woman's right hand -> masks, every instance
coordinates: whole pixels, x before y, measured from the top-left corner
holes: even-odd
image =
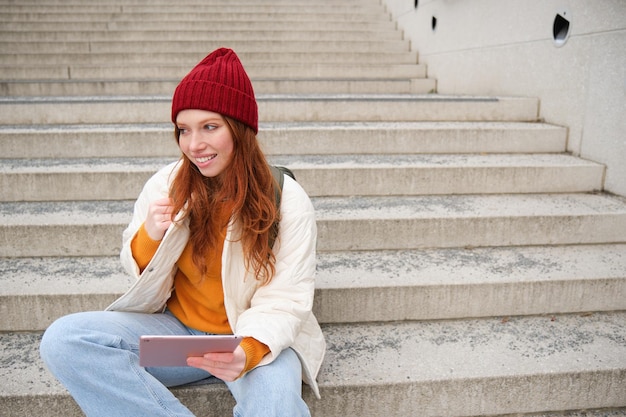
[[[160,241],[171,224],[172,222],[172,200],[169,198],[165,198],[156,200],[150,203],[148,210],[148,214],[144,224],[145,229],[151,239],[156,241]]]

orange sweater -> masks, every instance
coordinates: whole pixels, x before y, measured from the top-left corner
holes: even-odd
[[[223,247],[223,241],[221,246],[207,255],[208,272],[203,278],[192,260],[192,246],[189,242],[177,262],[178,270],[174,280],[175,290],[167,303],[169,310],[186,326],[212,334],[232,334],[232,330],[228,321],[224,304],[224,297],[221,273],[221,255]],[[131,243],[131,249],[136,262],[142,272],[154,255],[160,243],[151,239],[142,225]],[[268,347],[264,344],[251,337],[245,337],[240,344],[246,355],[246,364],[244,370],[246,372],[255,367],[269,351]]]

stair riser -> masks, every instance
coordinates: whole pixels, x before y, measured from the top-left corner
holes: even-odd
[[[266,155],[282,155],[319,154],[330,155],[353,154],[356,150],[363,154],[403,154],[506,153],[560,153],[566,151],[567,129],[549,126],[539,127],[527,124],[507,124],[500,126],[489,126],[452,123],[446,126],[423,124],[413,124],[404,126],[376,125],[365,127],[346,126],[340,124],[315,127],[285,125],[273,127],[261,124],[258,137]],[[161,128],[145,127],[139,130],[107,129],[86,129],[82,130],[58,129],[28,130],[0,129],[0,142],[5,158],[162,157],[178,157],[180,152],[173,138],[173,127],[169,126]]]
[[[334,53],[338,54],[356,52],[368,53],[401,52],[409,52],[409,41],[352,42],[334,41],[292,41],[230,41],[225,45],[224,41],[194,42],[182,41],[178,42],[166,41],[124,42],[6,42],[0,42],[0,52],[11,54],[23,53],[26,51],[30,54],[57,54],[120,53],[206,53],[223,46],[228,46],[239,53],[259,51],[290,53],[305,51],[323,53]]]
[[[434,320],[476,317],[490,317],[571,313],[582,313],[592,311],[615,311],[626,310],[626,277],[610,279],[544,282],[490,283],[475,285],[457,285],[393,286],[370,288],[316,289],[313,311],[320,323],[356,323],[411,320]],[[122,294],[123,290],[118,292],[75,294],[47,294],[15,295],[0,297],[0,301],[8,312],[0,317],[0,331],[42,331],[57,318],[74,312],[102,310]],[[468,303],[467,300],[481,300],[481,303]]]
[[[426,94],[435,90],[437,81],[431,79],[415,80],[375,80],[367,81],[331,80],[252,80],[252,83],[256,94],[334,93],[334,94],[397,94],[408,92],[415,94]],[[172,94],[177,85],[179,80],[170,81],[104,82],[10,82],[0,83],[0,94],[7,96],[84,96],[121,95]]]
[[[430,154],[481,153],[542,153],[565,152],[567,132],[564,128],[543,126],[547,129],[525,129],[534,125],[529,124],[493,125],[489,127],[481,124],[474,125],[470,123],[434,124],[423,123],[398,126],[383,124],[370,129],[331,124],[320,130],[310,130],[304,126],[286,127],[266,130],[261,127],[259,137],[267,154],[327,154],[331,155],[352,154],[357,150],[363,154],[415,154],[426,153]]]
[[[371,78],[394,79],[425,78],[425,66],[408,63],[415,60],[409,55],[400,61],[406,61],[407,63],[390,64],[387,68],[380,66],[377,62],[357,64],[360,59],[366,61],[370,58],[368,54],[357,54],[337,55],[329,60],[325,60],[325,54],[310,54],[306,53],[288,58],[288,54],[277,54],[276,59],[265,65],[251,67],[246,64],[246,69],[249,75],[254,78],[284,79],[315,78],[345,79],[345,75],[349,73],[356,79]],[[27,63],[22,67],[17,68],[6,67],[0,68],[0,78],[8,80],[88,80],[99,79],[104,81],[111,80],[132,80],[136,79],[155,80],[179,80],[186,75],[192,66],[204,57],[204,53],[196,55],[193,59],[172,60],[167,64],[160,62],[154,64],[140,65],[125,64],[114,67],[96,63],[85,66],[63,65],[43,68],[39,62],[30,68]],[[178,65],[174,62],[186,62],[186,65]]]
[[[169,157],[176,158],[181,154],[174,138],[173,124],[169,127],[156,129],[147,127],[138,131],[113,131],[106,129],[80,130],[51,130],[19,131],[0,129],[0,144],[6,158],[45,158],[118,157]]]
[[[0,42],[71,42],[84,41],[103,42],[109,41],[114,42],[178,41],[191,42],[203,42],[208,38],[214,42],[218,41],[229,42],[240,42],[255,39],[259,41],[335,41],[340,40],[344,42],[355,41],[371,38],[377,41],[402,41],[403,36],[401,31],[379,31],[374,36],[371,32],[361,31],[339,31],[335,30],[323,31],[304,31],[292,32],[281,30],[253,31],[245,30],[238,31],[183,31],[175,32],[126,30],[108,31],[74,31],[70,32],[56,31],[32,31],[28,32],[22,31],[0,31]]]
[[[45,201],[120,200],[136,198],[145,183],[155,171],[100,173],[89,172],[79,173],[51,173],[16,175],[0,175],[0,183],[3,190],[7,190],[6,198],[4,192],[2,197],[3,201]]]
[[[344,14],[357,12],[362,13],[374,13],[378,15],[383,14],[382,6],[358,4],[358,8],[353,5],[337,4],[330,8],[325,5],[313,4],[301,4],[297,5],[289,4],[246,4],[242,5],[230,4],[209,4],[205,3],[190,5],[182,4],[178,5],[152,4],[149,10],[150,14],[156,13],[174,15],[185,13],[219,14],[226,13],[240,14],[243,12],[247,13],[264,14],[271,13],[278,16],[284,13],[297,14],[325,13]],[[92,4],[72,5],[56,4],[58,5],[37,5],[36,14],[63,14],[69,16],[82,16],[112,14],[125,18],[132,14],[139,18],[146,16],[146,7],[138,5],[103,4],[97,5]],[[33,6],[10,4],[2,6],[2,14],[22,14],[27,13],[32,16]]]
[[[432,100],[427,97],[422,100],[411,99],[399,100],[322,99],[316,100],[296,99],[290,100],[281,99],[271,100],[258,98],[259,110],[259,119],[264,122],[283,121],[352,121],[356,122],[371,121],[524,121],[533,122],[537,120],[537,101],[533,99],[511,99],[478,101]],[[169,98],[132,102],[124,101],[114,102],[92,101],[83,102],[77,101],[69,102],[65,101],[33,103],[0,103],[0,124],[65,124],[134,123],[167,123],[170,119],[171,108]]]
[[[626,235],[626,214],[608,214],[604,215],[561,215],[527,217],[519,216],[482,218],[478,217],[456,218],[365,220],[318,220],[318,251],[367,250],[399,250],[403,249],[502,246],[578,244],[588,244],[610,242],[623,242]],[[103,215],[103,224],[74,225],[37,225],[29,224],[0,226],[0,255],[8,257],[59,256],[113,256],[119,253],[121,235],[128,222],[107,222]]]
[[[0,319],[0,331],[28,331],[27,329],[39,331],[44,331],[56,318],[72,313],[86,311],[103,310],[121,294],[74,294],[62,295],[14,296],[0,297],[0,301],[11,313],[20,311],[27,314],[17,314],[9,313],[11,320]]]
[[[274,6],[283,5],[288,6],[298,5],[309,6],[307,5],[330,6],[335,5],[337,1],[329,0],[315,0],[315,2],[300,0],[255,0],[254,5],[270,5]],[[224,0],[205,0],[200,3],[193,1],[186,1],[180,2],[180,5],[190,7],[193,11],[193,6],[200,4],[201,6],[216,7],[234,4],[235,3]],[[376,6],[381,3],[377,0],[344,0],[341,4],[355,7],[372,6]],[[63,6],[67,4],[62,0],[40,0],[36,5]],[[137,7],[145,6],[147,0],[126,0],[122,6],[126,7],[130,6]],[[173,5],[166,0],[151,0],[150,4],[158,7],[162,6],[167,7]],[[71,5],[84,6],[92,6],[94,3],[88,0],[74,0]],[[120,6],[120,3],[112,0],[105,0],[99,4],[108,5]],[[12,5],[16,3],[11,0],[0,0],[0,5]]]
[[[546,282],[488,283],[480,285],[470,285],[438,286],[434,285],[406,287],[398,286],[383,288],[359,288],[319,290],[316,294],[314,309],[317,319],[322,323],[354,323],[413,320],[434,320],[479,317],[500,317],[524,315],[535,315],[600,311],[620,311],[626,309],[626,277],[612,279]],[[472,303],[467,300],[481,300],[481,303]],[[40,322],[33,318],[32,323]],[[45,310],[46,304],[40,303]]]
[[[243,12],[231,13],[184,12],[176,13],[168,12],[158,13],[146,12],[138,14],[122,13],[91,13],[87,14],[79,13],[10,13],[0,12],[0,22],[56,22],[70,24],[76,22],[92,22],[96,23],[103,22],[133,22],[139,20],[169,24],[173,21],[202,21],[209,25],[213,22],[273,22],[277,20],[296,22],[300,21],[318,22],[329,21],[340,22],[344,21],[363,22],[390,21],[389,16],[383,13],[373,12],[369,13],[356,10],[355,12],[335,13],[314,12],[310,13],[274,13],[270,12],[258,13]]]
[[[377,38],[377,32],[397,31],[396,24],[389,20],[382,20],[361,22],[353,21],[273,21],[212,21],[209,31],[221,31],[226,33],[244,31],[337,31],[367,31]],[[144,21],[134,21],[73,22],[69,25],[63,22],[31,22],[27,21],[13,22],[6,21],[2,22],[2,30],[7,31],[35,32],[40,31],[69,32],[80,31],[162,31],[164,22]],[[207,31],[207,23],[193,20],[183,20],[175,21],[170,18],[168,25],[173,28],[180,28],[184,31]]]
[[[3,72],[9,74],[12,67],[16,73],[24,67],[33,67],[41,69],[53,69],[57,67],[74,68],[76,72],[83,66],[93,66],[104,65],[105,69],[120,68],[139,68],[147,66],[154,66],[176,68],[186,72],[201,59],[212,50],[208,47],[194,52],[188,52],[178,51],[167,53],[160,51],[149,53],[144,52],[132,53],[125,51],[118,53],[95,53],[49,54],[11,53],[1,52],[0,56],[5,63]],[[341,54],[325,51],[317,52],[305,50],[289,53],[280,50],[275,52],[254,50],[249,52],[241,51],[236,51],[251,78],[263,73],[263,68],[267,66],[276,68],[285,65],[298,73],[309,66],[338,68],[347,64],[353,64],[354,68],[350,67],[342,73],[337,68],[337,75],[341,74],[343,78],[353,79],[359,75],[351,72],[362,66],[375,66],[384,76],[388,73],[384,70],[393,70],[394,65],[403,64],[418,65],[418,55],[414,52],[400,52],[384,51],[377,53],[364,52],[352,50]],[[293,78],[293,74],[284,78]],[[2,79],[11,79],[6,76]]]
[[[590,192],[602,189],[604,167],[597,165],[586,167],[493,167],[473,168],[469,167],[413,168],[355,168],[293,169],[297,179],[311,197],[356,195],[365,196],[388,195],[420,195],[520,193]],[[146,181],[157,169],[149,169],[138,171],[133,169],[125,172],[51,172],[12,174],[0,172],[0,186],[4,190],[1,201],[123,200],[136,198]]]
[[[626,378],[626,372],[622,370],[598,370],[578,374],[556,373],[511,376],[499,378],[480,377],[462,380],[447,380],[428,383],[407,381],[403,384],[377,384],[333,386],[321,386],[322,401],[316,399],[309,388],[303,388],[303,396],[314,417],[377,417],[383,415],[410,415],[452,417],[462,415],[501,415],[537,413],[547,410],[564,410],[614,407],[622,406],[626,395],[623,382]],[[54,408],[48,395],[25,398],[16,396],[5,399],[6,405],[0,412],[1,417],[21,417],[40,415],[51,417],[81,417],[82,413],[68,394],[54,395]],[[230,415],[234,406],[232,396],[223,384],[214,384],[196,388],[174,388],[172,392],[196,415],[215,417]],[[207,397],[212,405],[207,408]]]
[[[5,257],[44,256],[102,256],[119,254],[121,241],[121,234],[127,224],[118,223],[114,225],[108,224],[80,225],[48,226],[34,226],[30,225],[16,226],[0,226],[0,254]]]
[[[294,169],[295,176],[311,196],[339,196],[358,195],[362,196],[393,195],[430,195],[463,194],[527,193],[576,192],[587,192],[601,189],[604,170],[602,165],[588,168],[508,167],[475,168],[469,167],[421,168],[398,168],[322,169]]]
[[[550,373],[493,378],[478,377],[461,380],[424,383],[408,381],[404,384],[390,385],[371,383],[355,387],[322,387],[321,392],[323,400],[317,402],[312,399],[308,402],[313,416],[336,417],[354,416],[373,417],[389,415],[392,409],[394,416],[434,416],[441,417],[499,415],[515,415],[552,410],[565,410],[589,408],[599,408],[606,404],[622,405],[626,396],[626,390],[621,386],[626,378],[626,370],[604,370],[577,374]],[[598,395],[589,400],[590,395]],[[449,373],[456,372],[450,368]],[[311,398],[305,394],[306,399]]]
[[[535,245],[618,242],[624,241],[626,234],[626,214],[612,215],[551,216],[519,217],[498,217],[494,213],[494,217],[482,218],[372,220],[338,220],[318,221],[318,250],[337,251],[335,250],[393,250],[427,248]]]

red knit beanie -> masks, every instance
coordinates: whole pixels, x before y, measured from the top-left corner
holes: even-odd
[[[208,55],[185,76],[175,90],[172,101],[172,120],[175,124],[177,115],[181,110],[190,109],[197,109],[215,112],[242,122],[258,133],[258,110],[251,82],[235,52],[226,48],[220,48]]]

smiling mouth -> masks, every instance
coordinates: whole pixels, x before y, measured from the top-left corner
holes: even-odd
[[[208,156],[195,158],[196,162],[201,163],[205,163],[217,157],[217,155],[210,155],[212,156]]]

